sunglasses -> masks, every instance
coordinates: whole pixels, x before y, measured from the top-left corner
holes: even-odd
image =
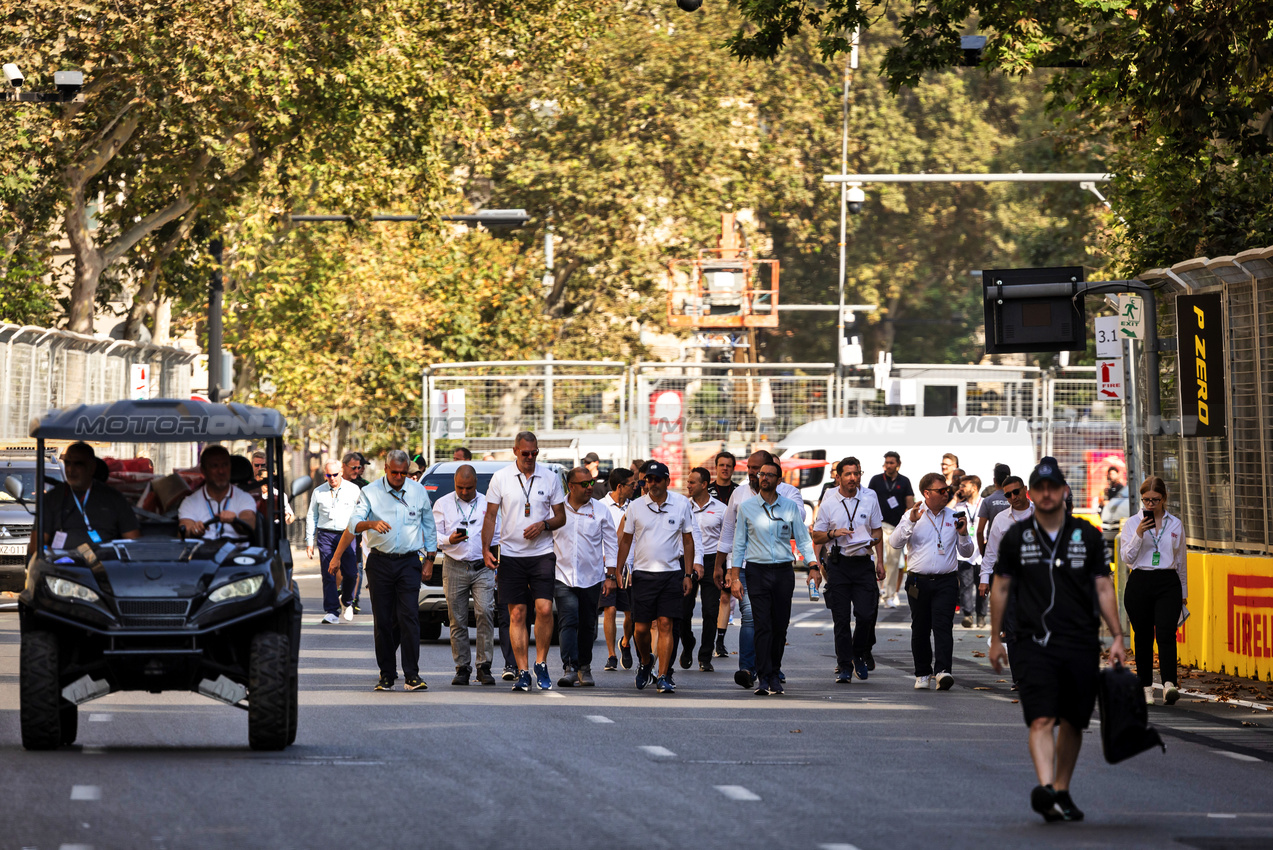
[[[385,474],[387,476],[403,477],[408,474],[408,470],[397,471],[388,469],[386,469]]]
[[[570,483],[575,486],[591,487],[595,482],[595,480],[589,479],[590,480],[575,481]]]
[[[941,493],[947,493],[951,492],[951,487],[946,487],[944,488],[932,488],[924,491],[924,492]]]
[[[267,464],[263,461],[261,462],[253,462],[252,465],[254,469],[260,469],[265,468]]]
[[[324,478],[332,479],[341,477],[339,473],[324,473]]]
[[[1015,498],[1023,492],[1021,488],[1017,488],[1010,491],[1005,491],[1004,495],[1009,498]]]
[[[757,475],[758,478],[773,478],[775,479],[780,477],[780,473],[766,472],[762,472]]]

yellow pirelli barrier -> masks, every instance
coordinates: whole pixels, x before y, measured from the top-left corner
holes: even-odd
[[[1180,661],[1202,669],[1260,679],[1273,680],[1273,557],[1190,552],[1188,556],[1189,594],[1187,603],[1192,615],[1176,633]]]

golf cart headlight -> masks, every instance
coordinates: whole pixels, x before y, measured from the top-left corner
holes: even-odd
[[[251,597],[258,592],[263,583],[264,576],[258,575],[220,586],[209,594],[209,602],[217,603],[233,599]]]
[[[48,588],[54,595],[66,599],[74,599],[91,603],[99,600],[98,594],[92,590],[80,584],[59,577],[46,576],[45,581]]]

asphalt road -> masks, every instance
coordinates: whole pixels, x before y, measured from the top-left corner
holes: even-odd
[[[305,564],[298,573],[308,605],[301,657],[300,731],[295,745],[278,754],[248,750],[246,713],[191,694],[115,694],[82,707],[78,743],[49,754],[22,750],[18,722],[17,617],[0,611],[0,781],[5,809],[0,848],[319,848],[333,846],[414,847],[681,847],[888,848],[1129,847],[1273,848],[1273,719],[1261,712],[1189,701],[1150,710],[1169,747],[1112,767],[1102,760],[1096,726],[1085,738],[1072,796],[1088,815],[1084,823],[1046,825],[1027,806],[1033,779],[1021,716],[1007,682],[984,664],[985,631],[957,629],[955,687],[949,692],[913,690],[905,610],[882,610],[876,669],[868,681],[836,686],[829,612],[798,594],[786,661],[787,696],[759,698],[733,684],[731,662],[718,658],[717,672],[678,671],[678,694],[637,692],[630,672],[597,673],[598,688],[516,694],[508,686],[452,688],[449,646],[441,641],[421,647],[427,693],[371,692],[376,676],[369,615],[337,626],[320,626],[316,567]],[[561,671],[554,647],[551,671]]]

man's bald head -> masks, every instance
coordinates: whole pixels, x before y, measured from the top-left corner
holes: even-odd
[[[454,487],[457,497],[466,502],[470,502],[476,497],[477,478],[475,470],[471,465],[466,464],[459,467],[454,474]]]

